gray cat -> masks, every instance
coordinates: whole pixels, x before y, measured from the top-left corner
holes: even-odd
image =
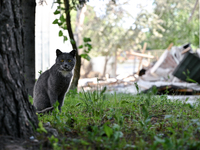
[[[58,109],[61,111],[61,107],[63,104],[64,98],[70,87],[74,73],[74,71],[76,60],[75,55],[76,57],[76,50],[73,50],[69,53],[64,53],[57,49],[56,52],[57,57],[56,59],[56,63],[48,70],[41,74],[34,87],[33,98],[33,104],[36,108],[38,113],[42,113],[47,112],[53,110],[53,104],[55,104],[57,100],[59,103]]]

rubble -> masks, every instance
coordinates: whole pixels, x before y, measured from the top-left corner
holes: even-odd
[[[174,82],[172,81],[178,80],[172,74],[175,69],[179,63],[182,59],[185,54],[181,54],[181,52],[185,49],[183,45],[182,47],[172,47],[171,50],[167,49],[164,52],[158,60],[154,65],[154,66],[147,71],[141,78],[142,80],[149,81],[168,81]],[[187,43],[187,47],[190,47],[189,43],[188,45]]]
[[[154,65],[154,66],[147,70],[145,74],[139,78],[138,82],[137,82],[142,91],[146,91],[150,90],[155,85],[158,90],[158,94],[162,94],[165,93],[166,89],[168,89],[168,96],[169,94],[180,95],[199,95],[200,91],[200,86],[196,83],[195,82],[196,81],[200,83],[200,75],[199,77],[200,71],[200,58],[195,55],[189,43],[180,47],[172,47],[171,50],[165,50],[164,52],[159,59]],[[194,83],[191,83],[192,80]],[[186,74],[189,73],[188,75]]]
[[[81,88],[84,88],[84,90],[92,90],[92,91],[97,89],[97,85],[100,88],[102,88],[106,86],[107,87],[107,91],[111,91],[113,90],[117,91],[117,89],[126,87],[131,86],[133,85],[137,78],[135,76],[131,75],[127,76],[119,76],[116,78],[110,78],[104,79],[92,78],[80,79],[79,82],[79,90],[81,90]]]
[[[200,83],[200,60],[199,56],[197,56],[191,53],[187,53],[185,56],[176,68],[173,73],[173,75],[184,81],[191,82],[196,82]]]
[[[168,86],[166,85],[162,86],[158,86],[160,87],[153,86],[149,89],[142,92],[145,93],[146,93],[150,91],[154,91],[154,89],[156,89],[156,93],[154,94],[161,95],[200,95],[200,91],[198,90],[196,90],[191,88],[185,87],[181,85],[182,86],[170,85]]]
[[[153,86],[157,88],[157,94],[160,95],[164,94],[173,95],[200,95],[200,85],[199,87],[200,79],[200,57],[199,59],[200,54],[200,50],[197,50],[197,54],[194,53],[189,43],[182,46],[176,47],[171,44],[163,53],[158,60],[154,63],[145,68],[143,68],[136,74],[133,75],[123,74],[120,75],[115,78],[105,78],[99,79],[95,78],[87,79],[83,79],[79,81],[79,86],[85,89],[91,90],[95,90],[97,86],[102,87],[106,86],[108,91],[113,91],[126,92],[135,94],[138,92],[136,86],[135,88],[135,83],[137,83],[140,92],[142,91],[145,93],[152,90]],[[144,54],[144,50],[142,54],[134,53],[132,54],[142,58],[146,57],[149,58],[153,58],[153,56],[149,54],[149,55]],[[190,74],[187,78],[185,72],[189,72]],[[195,80],[198,82],[199,83],[190,83]],[[198,60],[194,62],[194,56]],[[188,56],[191,56],[190,60],[188,60]],[[188,82],[188,77],[190,78],[190,82]],[[184,70],[183,68],[184,65]]]

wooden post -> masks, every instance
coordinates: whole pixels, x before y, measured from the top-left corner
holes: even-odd
[[[173,43],[172,43],[168,46],[167,50],[170,51],[173,45]]]
[[[131,55],[144,58],[148,58],[152,59],[155,58],[153,55],[143,54],[135,52],[131,52]]]
[[[140,62],[139,63],[138,70],[137,74],[139,75],[140,67],[141,66],[143,57],[140,57]],[[144,43],[143,48],[142,54],[144,54],[146,50],[147,43]]]
[[[150,64],[150,58],[148,58],[148,64]],[[151,52],[148,52],[149,57],[151,54]]]
[[[158,60],[151,69],[150,74],[151,72],[151,74],[156,76],[155,72],[163,62],[167,56],[168,52],[169,50],[170,52],[172,45],[173,47],[173,43],[172,43],[168,46],[167,50],[165,50],[163,54],[162,54]]]
[[[190,47],[189,47],[185,49],[180,53],[183,54],[187,52],[192,48]]]
[[[116,77],[117,73],[116,75],[117,71],[117,51],[115,51],[115,56],[114,69],[114,77]]]

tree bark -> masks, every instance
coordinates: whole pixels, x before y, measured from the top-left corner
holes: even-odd
[[[81,60],[81,57],[79,55],[76,43],[74,37],[71,25],[70,9],[70,5],[69,0],[64,0],[65,5],[66,21],[68,31],[71,43],[74,50],[77,50],[76,59],[76,63],[74,75],[73,80],[71,85],[71,89],[73,89],[77,88],[78,84],[78,81],[80,77]]]
[[[23,138],[31,135],[34,131],[38,125],[38,120],[35,111],[34,107],[29,102],[27,93],[25,89],[24,78],[23,74],[24,70],[23,55],[24,50],[23,43],[23,34],[22,21],[21,0],[0,0],[0,61],[0,135],[8,135]]]
[[[105,77],[107,68],[107,64],[110,58],[109,56],[105,56],[105,62],[103,72],[103,77]]]
[[[25,82],[25,86],[28,91],[28,94],[32,96],[33,96],[33,89],[35,81],[35,8],[36,4],[35,0],[22,0],[23,21],[23,25],[24,41],[24,62],[25,68],[24,72]]]

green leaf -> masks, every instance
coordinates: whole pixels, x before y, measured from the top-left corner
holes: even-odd
[[[67,25],[65,23],[62,28],[64,29],[62,30],[67,30]]]
[[[91,50],[92,49],[92,45],[88,43],[87,42],[84,46],[88,48],[84,50],[85,53],[89,53]]]
[[[38,125],[39,127],[38,129],[37,127],[37,132],[43,133],[42,132],[48,133],[47,132],[47,130],[43,127],[43,123],[40,121]]]
[[[75,44],[75,41],[72,39],[70,39],[71,44]]]
[[[97,102],[99,100],[96,98],[92,101]]]
[[[142,105],[142,113],[145,118],[145,121],[147,119],[149,115],[148,111],[144,105]]]
[[[54,13],[54,15],[60,14],[60,11],[58,10],[57,9]]]
[[[138,124],[139,122],[142,127],[145,125],[143,121],[138,121]]]
[[[62,22],[66,22],[65,21],[64,15],[61,15],[60,17],[60,21]]]
[[[63,33],[60,29],[59,33],[59,37],[63,36]]]
[[[58,24],[58,19],[55,19],[52,24]]]
[[[151,121],[151,120],[152,119],[148,118],[144,121],[146,125],[147,124]]]
[[[155,96],[158,91],[157,87],[155,86],[152,87],[152,92]]]
[[[59,27],[60,26],[62,29],[61,25],[64,23],[62,22],[59,22],[57,23]]]
[[[106,92],[107,88],[106,85],[100,93],[101,96]]]
[[[189,103],[188,104],[190,109],[194,109],[195,108],[194,105],[193,105]]]
[[[196,81],[188,77],[186,79],[188,82],[197,83]]]
[[[42,70],[38,71],[39,74],[41,75],[42,74]]]
[[[83,45],[81,45],[78,47],[79,49],[83,48]]]
[[[86,37],[84,37],[83,40],[86,44],[86,42],[91,42],[91,39]]]
[[[104,130],[106,134],[109,138],[112,136],[113,132],[112,128],[111,128],[108,126],[104,124]]]
[[[86,141],[81,139],[81,144],[85,145],[89,145],[90,144]]]
[[[61,4],[61,2],[62,1],[58,0],[53,3],[56,3]],[[60,7],[59,5],[58,7]]]
[[[64,42],[68,40],[67,36],[62,36],[64,37],[63,41],[64,39]]]
[[[139,92],[139,87],[136,81],[135,84],[134,82],[137,92],[138,94]]]
[[[89,61],[91,60],[91,57],[87,54],[81,54],[80,56],[85,59]]]
[[[166,128],[174,134],[176,132],[171,128],[173,127],[168,127]]]
[[[76,108],[77,107],[82,104],[80,102],[76,104]]]

